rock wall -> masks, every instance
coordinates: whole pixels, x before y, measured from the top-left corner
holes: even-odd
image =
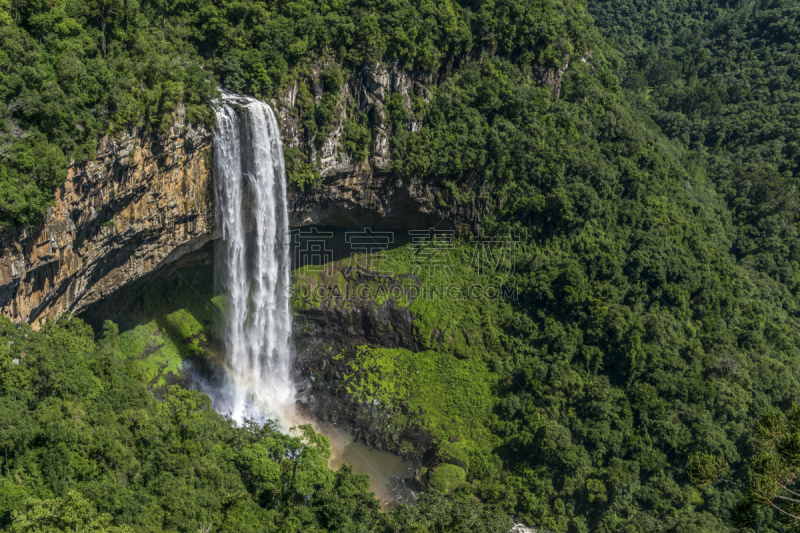
[[[118,139],[100,138],[95,160],[70,166],[66,183],[57,190],[55,203],[38,229],[0,234],[0,312],[16,322],[36,322],[69,311],[77,313],[121,287],[201,247],[214,238],[212,177],[210,171],[212,132],[185,124],[180,109],[171,130],[159,138],[133,134]],[[305,136],[297,103],[299,83],[286,88],[281,99],[270,102],[279,113],[284,146],[309,153],[323,179],[323,185],[303,191],[293,187],[289,197],[290,222],[294,226],[382,227],[386,228],[469,227],[475,232],[488,204],[479,199],[468,205],[455,201],[450,190],[422,181],[399,177],[391,172],[388,126],[384,106],[390,97],[399,94],[408,110],[407,125],[413,132],[421,127],[410,112],[413,97],[428,100],[436,82],[430,76],[412,75],[397,68],[376,64],[364,66],[342,85],[338,119],[331,133],[321,142]],[[356,111],[367,114],[372,135],[371,151],[367,161],[357,162],[342,148],[345,117]],[[304,81],[318,101],[323,95],[321,75],[324,65],[317,66]],[[562,71],[541,68],[540,82],[550,86],[557,97]],[[464,187],[474,190],[480,187],[477,176],[465,181]]]
[[[213,227],[210,161],[211,133],[200,127],[187,127],[180,112],[170,131],[160,139],[147,136],[128,135],[120,139],[105,137],[98,142],[97,156],[94,160],[69,166],[67,181],[56,192],[55,204],[49,211],[42,225],[34,231],[8,232],[0,238],[0,310],[13,321],[35,323],[68,311],[76,312],[114,292],[118,288],[201,246],[213,237]]]
[[[0,312],[14,321],[35,323],[68,311],[77,313],[124,286],[202,246],[216,237],[213,226],[213,193],[210,163],[213,134],[201,127],[189,127],[179,109],[170,132],[158,138],[134,134],[115,139],[107,136],[98,141],[97,157],[92,161],[71,164],[65,184],[57,190],[55,203],[38,229],[19,232],[11,231],[0,235]],[[290,191],[290,214],[293,227],[302,225],[426,227],[442,219],[435,203],[437,189],[419,182],[409,183],[381,170],[389,166],[388,138],[383,125],[383,103],[393,91],[402,94],[410,106],[411,93],[427,95],[428,88],[397,69],[385,69],[377,65],[365,67],[343,85],[340,124],[322,144],[304,136],[295,104],[297,85],[287,88],[282,99],[271,104],[279,110],[284,146],[302,148],[320,163],[317,168],[326,179],[322,186],[306,191]],[[357,165],[341,148],[342,122],[350,106],[369,114],[375,138],[370,161]],[[321,98],[320,69],[315,69],[308,82]]]
[[[396,67],[386,67],[380,64],[370,64],[363,67],[342,86],[337,108],[338,116],[332,132],[321,142],[305,136],[298,111],[297,98],[300,83],[305,83],[318,101],[322,98],[323,90],[321,79],[322,65],[312,68],[309,77],[290,86],[280,101],[273,102],[280,110],[283,140],[286,147],[301,148],[310,154],[324,180],[322,186],[303,191],[295,189],[290,199],[290,214],[292,227],[318,225],[347,227],[360,226],[383,227],[429,227],[439,222],[447,213],[437,201],[438,187],[418,180],[410,181],[386,171],[391,167],[390,143],[385,105],[394,94],[400,95],[407,109],[411,110],[413,97],[429,100],[433,84],[431,78],[420,75],[412,75]],[[367,115],[372,133],[372,147],[367,161],[357,162],[343,149],[343,135],[345,119],[359,111]],[[413,119],[409,110],[408,127],[414,132],[422,125]]]

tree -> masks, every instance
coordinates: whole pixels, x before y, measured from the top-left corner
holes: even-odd
[[[104,60],[108,59],[107,46],[107,40],[106,36],[108,23],[110,18],[118,13],[120,9],[117,0],[98,0],[92,4],[92,15],[100,19],[101,25],[101,35],[102,33],[101,47],[102,55]]]
[[[688,463],[688,473],[693,483],[700,488],[706,488],[721,481],[739,487],[744,494],[735,511],[735,517],[738,522],[745,523],[752,521],[757,506],[768,506],[781,514],[784,518],[800,522],[800,488],[796,487],[797,476],[800,471],[800,404],[795,403],[787,413],[774,409],[765,410],[755,425],[752,437],[757,443],[758,450],[749,460],[745,473],[738,480],[729,478],[730,467],[721,456],[699,452],[692,456]]]
[[[79,531],[87,533],[133,533],[132,529],[127,526],[113,526],[111,515],[98,513],[93,504],[76,491],[69,491],[64,499],[56,498],[43,500],[32,498],[27,501],[24,510],[13,513],[14,519],[11,529],[12,533],[55,533],[63,531]]]

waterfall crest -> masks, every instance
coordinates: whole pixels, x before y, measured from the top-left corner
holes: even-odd
[[[293,418],[295,389],[291,377],[291,314],[289,298],[289,251],[286,245],[289,230],[286,191],[285,168],[279,129],[274,113],[268,105],[255,99],[223,92],[215,106],[217,122],[214,146],[213,170],[216,189],[216,220],[222,232],[215,253],[215,278],[220,290],[227,296],[222,336],[224,342],[230,374],[222,391],[212,396],[217,410],[238,422],[246,418],[262,421],[266,418],[285,420]]]

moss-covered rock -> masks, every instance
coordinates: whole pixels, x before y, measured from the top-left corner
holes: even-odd
[[[450,464],[441,464],[433,469],[430,473],[430,477],[429,482],[431,487],[445,493],[450,493],[466,481],[466,472],[462,467]]]
[[[453,442],[446,442],[440,445],[438,456],[440,462],[458,465],[467,471],[469,468],[469,457],[465,449],[460,444]]]

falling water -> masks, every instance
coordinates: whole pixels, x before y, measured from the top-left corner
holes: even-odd
[[[223,92],[216,106],[217,126],[214,147],[213,169],[216,186],[216,219],[221,227],[221,235],[215,255],[215,277],[227,299],[222,335],[225,345],[229,375],[221,390],[212,395],[216,409],[239,423],[246,418],[257,420],[270,418],[289,423],[294,411],[294,387],[290,374],[291,355],[290,346],[291,318],[288,290],[290,285],[288,248],[284,245],[288,230],[285,170],[279,128],[272,109],[266,104],[255,99]]]
[[[266,419],[276,420],[286,430],[299,423],[312,423],[331,438],[332,457],[329,466],[336,469],[344,462],[354,465],[356,472],[371,474],[372,488],[384,504],[413,498],[413,493],[403,487],[402,479],[412,475],[411,465],[394,456],[354,443],[352,436],[341,430],[309,420],[295,410],[295,388],[291,375],[289,278],[288,221],[285,172],[279,129],[273,112],[269,106],[255,99],[223,92],[222,97],[216,104],[217,126],[214,145],[214,174],[216,186],[216,219],[222,230],[215,254],[215,277],[227,299],[222,335],[225,344],[227,373],[221,379],[199,380],[197,386],[209,395],[216,410],[240,423],[247,418],[263,424]]]

